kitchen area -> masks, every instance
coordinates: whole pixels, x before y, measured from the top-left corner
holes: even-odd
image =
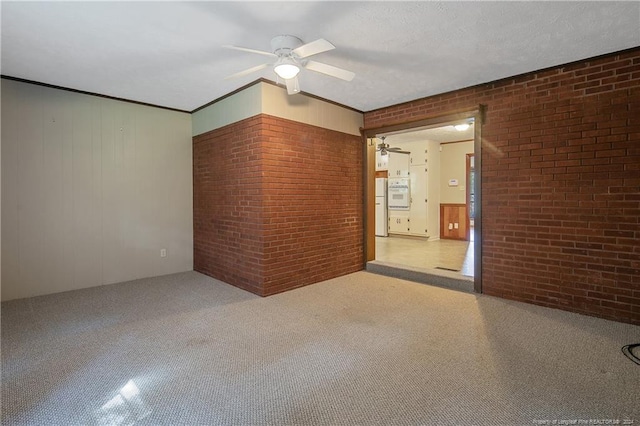
[[[372,140],[376,145],[375,178],[375,221],[376,261],[391,265],[473,277],[474,271],[473,240],[473,210],[474,194],[468,183],[473,183],[473,157],[474,153],[473,121],[460,126],[450,125],[436,128],[407,131],[395,134],[378,135]]]

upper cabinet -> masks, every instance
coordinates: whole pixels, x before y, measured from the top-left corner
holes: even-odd
[[[384,171],[388,170],[389,155],[381,155],[381,151],[377,151],[376,154],[376,165],[375,170],[378,171]]]
[[[426,149],[420,149],[418,150],[411,150],[410,159],[410,164],[411,166],[418,165],[423,165],[427,163],[427,158],[428,150]]]
[[[388,158],[388,178],[394,178],[409,177],[410,171],[410,154],[406,153],[393,152],[389,152],[387,156]]]

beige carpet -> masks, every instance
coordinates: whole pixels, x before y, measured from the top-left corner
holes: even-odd
[[[491,425],[588,424],[640,424],[639,384],[640,368],[621,353],[622,345],[640,342],[640,327],[360,272],[268,298],[260,298],[197,273],[192,272],[10,302],[2,304],[2,423],[6,425],[132,425],[277,425],[360,424],[411,425],[426,424]]]

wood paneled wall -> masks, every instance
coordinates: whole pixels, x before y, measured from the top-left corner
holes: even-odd
[[[183,271],[192,270],[191,116],[187,114],[2,79],[2,299],[7,300],[70,290]],[[160,257],[160,249],[167,249],[167,257]]]
[[[468,240],[468,227],[467,208],[466,204],[440,204],[440,238],[446,239]]]

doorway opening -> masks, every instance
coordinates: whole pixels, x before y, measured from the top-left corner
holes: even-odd
[[[479,195],[477,166],[479,154],[480,116],[479,111],[424,123],[415,123],[402,128],[366,130],[368,166],[367,176],[373,190],[368,203],[376,207],[367,209],[369,216],[367,222],[366,270],[467,291],[481,292],[479,213]]]

